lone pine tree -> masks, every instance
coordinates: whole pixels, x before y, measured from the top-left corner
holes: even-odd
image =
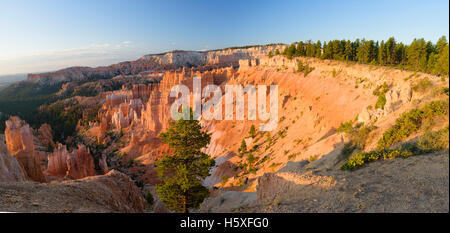
[[[189,208],[198,208],[205,198],[209,196],[209,190],[202,185],[202,180],[209,176],[210,169],[215,165],[215,161],[206,154],[200,151],[210,143],[210,135],[201,131],[201,126],[197,120],[185,120],[181,119],[175,122],[170,122],[169,129],[165,132],[160,134],[160,138],[172,148],[174,153],[170,155],[165,155],[162,159],[157,162],[157,169],[158,175],[162,180],[162,184],[156,185],[156,191],[162,201],[163,201],[167,208],[173,211],[187,213]]]

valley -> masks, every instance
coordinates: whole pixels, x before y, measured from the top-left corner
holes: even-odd
[[[290,55],[291,45],[271,44],[205,51],[173,51],[161,54],[146,55],[136,60],[97,68],[73,67],[49,73],[29,74],[27,79],[0,90],[0,133],[0,193],[4,198],[0,202],[0,211],[23,212],[170,212],[156,192],[156,185],[163,183],[157,172],[157,162],[174,151],[159,136],[170,127],[170,108],[176,99],[169,94],[174,85],[186,85],[192,93],[194,77],[201,77],[201,87],[216,85],[224,92],[226,85],[278,85],[278,124],[276,129],[268,132],[256,130],[266,121],[249,119],[248,104],[244,105],[244,120],[237,120],[235,111],[233,120],[199,120],[202,130],[211,136],[210,144],[201,151],[215,160],[215,165],[203,182],[211,194],[198,209],[192,208],[191,212],[448,212],[449,191],[448,164],[449,79],[448,74],[412,70],[394,65],[383,65],[349,61],[312,54]],[[32,189],[56,199],[55,205]],[[209,101],[210,96],[202,96],[202,103]],[[266,102],[270,102],[270,93],[266,92]],[[225,104],[225,95],[221,95],[220,102]],[[80,207],[72,203],[84,203]],[[250,99],[246,92],[243,98]]]

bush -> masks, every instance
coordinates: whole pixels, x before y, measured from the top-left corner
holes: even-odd
[[[448,87],[444,87],[443,89],[443,93],[447,95],[448,97],[449,95],[449,88]]]
[[[425,79],[421,79],[412,89],[415,91],[420,92],[424,92],[430,87],[433,85],[431,81],[427,78],[423,78]]]
[[[351,155],[356,148],[356,147],[353,143],[349,142],[349,143],[344,144],[344,146],[342,150],[341,151],[341,158],[346,158]]]
[[[239,157],[242,158],[247,152],[247,148],[245,140],[244,139],[241,141],[241,145],[239,149],[238,148]]]
[[[366,125],[359,124],[358,126],[352,129],[349,136],[352,143],[356,145],[358,148],[363,149],[365,148],[365,145],[368,137],[370,133],[375,127],[371,125],[372,126],[364,126]]]
[[[256,129],[254,125],[252,125],[249,131],[249,135],[253,138],[255,138],[256,134],[257,134]]]
[[[438,131],[432,132],[428,132],[426,133],[418,139],[417,146],[420,151],[429,153],[430,152],[443,150],[449,147],[449,126],[447,126],[447,127]]]
[[[301,72],[305,69],[304,68],[303,64],[301,60],[300,59],[297,63],[297,72]]]
[[[253,153],[251,153],[247,156],[247,160],[249,171],[253,170],[253,167],[256,161],[257,161],[257,157],[254,156]]]
[[[309,157],[308,161],[311,162],[316,161],[318,159],[318,155],[313,155]]]
[[[310,67],[309,65],[306,65],[304,69],[304,75],[305,77],[315,69],[314,67]]]
[[[294,154],[290,154],[288,157],[288,160],[291,160],[297,157],[298,153],[292,153]]]
[[[379,95],[377,101],[375,105],[375,109],[384,109],[384,107],[386,103],[386,97],[384,93],[383,95]]]
[[[389,85],[385,82],[381,85],[377,86],[373,92],[373,95],[378,96],[382,94],[385,94],[389,89]]]
[[[381,108],[383,110],[386,103],[386,98],[385,94],[389,91],[389,85],[385,82],[381,85],[377,86],[373,92],[373,95],[378,96],[378,97],[377,101],[375,105],[375,109]]]
[[[419,130],[422,124],[425,120],[429,120],[433,117],[439,115],[443,115],[448,114],[449,103],[447,99],[446,101],[435,101],[431,102],[421,109],[414,109],[406,113],[404,113],[397,119],[395,124],[390,128],[384,132],[382,136],[378,142],[378,148],[381,149],[386,148],[404,139],[413,133]]]
[[[353,122],[351,119],[350,121],[343,123],[342,122],[337,130],[337,132],[342,133],[350,133],[351,129],[352,131],[353,126]]]
[[[360,152],[353,156],[349,158],[349,160],[340,168],[343,170],[353,170],[362,166],[363,164],[381,159],[385,160],[388,159],[392,159],[398,157],[408,157],[412,155],[412,153],[408,151],[404,150],[388,150],[384,149],[384,150],[373,151],[369,152]]]
[[[229,177],[225,175],[223,176],[222,177],[222,186],[226,186],[225,185],[227,182],[229,178]]]
[[[367,139],[371,131],[377,127],[370,125],[371,126],[366,126],[361,123],[357,124],[354,128],[352,125],[352,121],[347,122],[341,125],[337,131],[339,132],[343,132],[347,134],[350,140],[350,142],[346,144],[345,145],[342,154],[349,154],[345,156],[347,156],[352,153],[355,148],[364,149],[366,144]],[[349,151],[344,151],[344,150],[348,150]]]
[[[380,85],[375,88],[372,93],[373,95],[378,96],[378,99],[376,104],[375,105],[375,109],[379,108],[384,109],[384,105],[386,105],[386,94],[389,90],[389,85],[385,82],[384,81],[383,85]]]
[[[279,132],[278,130],[278,135],[280,138],[284,138],[286,135],[286,130],[280,130]]]
[[[341,168],[343,170],[353,170],[360,167],[365,163],[382,159],[384,160],[389,159],[400,157],[406,157],[443,150],[449,148],[449,125],[447,127],[438,131],[433,132],[429,132],[419,137],[418,141],[413,143],[406,143],[399,149],[392,150],[384,149],[375,151],[367,152],[362,152],[358,153],[350,158]]]
[[[151,206],[154,204],[154,199],[151,193],[147,193],[145,196],[145,199],[148,205]]]

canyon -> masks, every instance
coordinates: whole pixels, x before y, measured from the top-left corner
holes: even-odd
[[[36,83],[41,86],[62,85],[56,94],[65,101],[76,100],[85,108],[99,106],[95,121],[77,125],[75,137],[57,143],[52,136],[51,122],[34,129],[18,117],[12,116],[7,120],[4,136],[0,135],[0,193],[4,198],[0,202],[0,211],[29,212],[169,212],[154,191],[155,185],[161,182],[155,171],[155,162],[172,151],[158,136],[167,129],[170,118],[170,107],[176,98],[170,96],[171,87],[181,84],[193,90],[193,77],[201,77],[201,87],[216,85],[224,91],[225,85],[278,85],[278,128],[270,132],[259,131],[254,135],[249,135],[250,128],[266,122],[258,120],[248,120],[248,105],[244,106],[244,120],[200,120],[203,129],[211,135],[211,142],[203,151],[216,160],[216,165],[203,183],[212,193],[197,212],[448,212],[448,150],[409,158],[377,161],[355,171],[342,171],[340,168],[350,156],[360,151],[371,151],[377,149],[377,141],[396,121],[402,113],[421,107],[434,100],[448,101],[448,96],[441,90],[449,87],[448,78],[385,67],[303,57],[289,59],[281,55],[267,57],[268,52],[282,51],[286,46],[281,44],[209,51],[177,51],[143,56],[137,60],[98,68],[74,67],[50,73],[30,74],[25,82]],[[365,140],[365,146],[344,156],[342,152],[351,139],[349,135],[338,130],[346,122],[373,127]],[[240,155],[239,150],[242,140],[256,158],[253,171],[246,171],[246,157]],[[386,83],[385,103],[382,108],[376,107],[378,96],[373,92]],[[448,113],[442,118],[436,119],[431,127],[434,131],[444,128],[448,122]],[[417,132],[393,146],[395,147],[415,140],[425,132]],[[156,203],[147,207],[143,196],[149,193],[153,195]],[[423,80],[428,80],[430,85],[424,92],[415,88]],[[50,195],[57,201],[53,204],[31,190]],[[313,68],[309,72],[299,71],[299,62]],[[87,96],[79,95],[86,88],[96,89],[94,93]],[[210,96],[202,96],[203,104]],[[219,100],[225,103],[225,95]],[[266,101],[271,98],[267,92]]]

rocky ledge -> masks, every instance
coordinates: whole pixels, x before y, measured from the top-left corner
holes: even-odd
[[[77,213],[84,212],[120,212],[131,213],[144,212],[145,208],[145,201],[140,190],[132,181],[129,177],[122,173],[113,170],[102,176],[94,176],[78,180],[49,183],[25,182],[11,182],[13,183],[0,182],[0,212],[29,212],[50,213],[73,212]]]

